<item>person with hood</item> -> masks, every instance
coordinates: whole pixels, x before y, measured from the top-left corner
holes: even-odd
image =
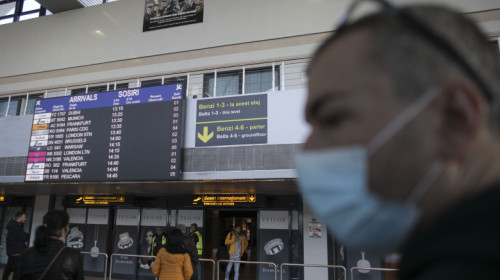
[[[160,249],[152,268],[153,274],[160,280],[189,280],[193,274],[193,270],[190,257],[186,249],[182,232],[179,229],[175,228],[168,234],[166,245]]]
[[[6,227],[7,231],[6,242],[8,261],[4,270],[2,279],[7,280],[12,272],[14,275],[14,279],[17,279],[20,252],[27,248],[27,242],[30,236],[23,230],[23,226],[26,221],[26,213],[20,211],[15,214],[14,218],[9,221]]]

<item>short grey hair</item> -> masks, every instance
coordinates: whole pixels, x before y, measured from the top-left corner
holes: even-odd
[[[437,85],[450,75],[460,74],[469,79],[481,90],[477,83],[469,77],[458,64],[425,37],[415,32],[400,19],[389,12],[382,11],[365,17],[354,22],[336,36],[332,35],[317,51],[315,57],[326,49],[339,37],[358,29],[367,29],[373,37],[369,51],[370,65],[386,73],[393,78],[398,95],[404,100],[410,101],[416,98],[432,85]],[[491,102],[484,98],[489,108],[488,115],[491,127],[495,131],[500,132],[500,64],[494,49],[486,37],[470,19],[456,11],[439,5],[425,4],[403,6],[401,9],[406,13],[410,14],[455,48],[477,74],[489,91],[492,96]],[[313,57],[311,65],[315,62]]]

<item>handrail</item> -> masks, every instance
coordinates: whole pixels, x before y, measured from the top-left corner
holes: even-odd
[[[222,262],[227,263],[239,263],[258,264],[265,264],[274,266],[274,272],[275,276],[274,279],[277,280],[277,266],[275,263],[271,262],[266,262],[248,261],[229,260],[218,260],[217,263],[217,279],[221,278],[220,277],[220,265],[218,265]]]
[[[117,254],[112,254],[110,258],[110,265],[109,276],[108,280],[112,280],[113,262],[113,257],[116,256],[132,257],[141,258],[156,258],[156,256],[145,255],[141,255],[125,254],[121,254],[115,253]]]
[[[344,278],[345,279],[347,279],[347,271],[345,267],[340,265],[332,265],[312,264],[302,264],[286,263],[282,263],[280,266],[280,280],[283,280],[283,275],[282,270],[283,272],[283,266],[287,266],[304,267],[312,267],[329,268],[343,269]]]
[[[351,271],[351,280],[355,279],[354,278],[354,270],[365,270],[382,271],[399,271],[399,269],[391,268],[377,268],[359,267],[352,267],[350,271]]]
[[[109,258],[107,254],[105,253],[100,253],[90,252],[80,251],[80,254],[98,255],[104,255],[105,257],[105,261],[104,276],[104,280],[106,280],[106,274],[108,263],[108,258]]]
[[[212,259],[208,259],[200,258],[197,260],[204,262],[211,262],[212,264],[212,280],[216,279],[215,278],[215,261]],[[195,268],[193,267],[193,269],[197,269]]]

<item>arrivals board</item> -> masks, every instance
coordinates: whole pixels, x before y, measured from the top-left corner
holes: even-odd
[[[94,94],[89,94],[36,100],[25,181],[31,182],[139,181],[148,180],[179,180],[183,110],[184,82],[161,86],[123,90]]]

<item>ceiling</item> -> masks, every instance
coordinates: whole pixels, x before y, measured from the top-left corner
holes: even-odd
[[[252,193],[273,196],[293,196],[299,194],[295,179],[268,179],[262,180],[214,180],[192,181],[174,181],[152,182],[131,182],[85,183],[0,183],[0,193],[17,196],[44,195],[42,194],[59,195],[84,194],[117,194],[132,195],[141,197],[156,196],[180,196],[207,193]]]

